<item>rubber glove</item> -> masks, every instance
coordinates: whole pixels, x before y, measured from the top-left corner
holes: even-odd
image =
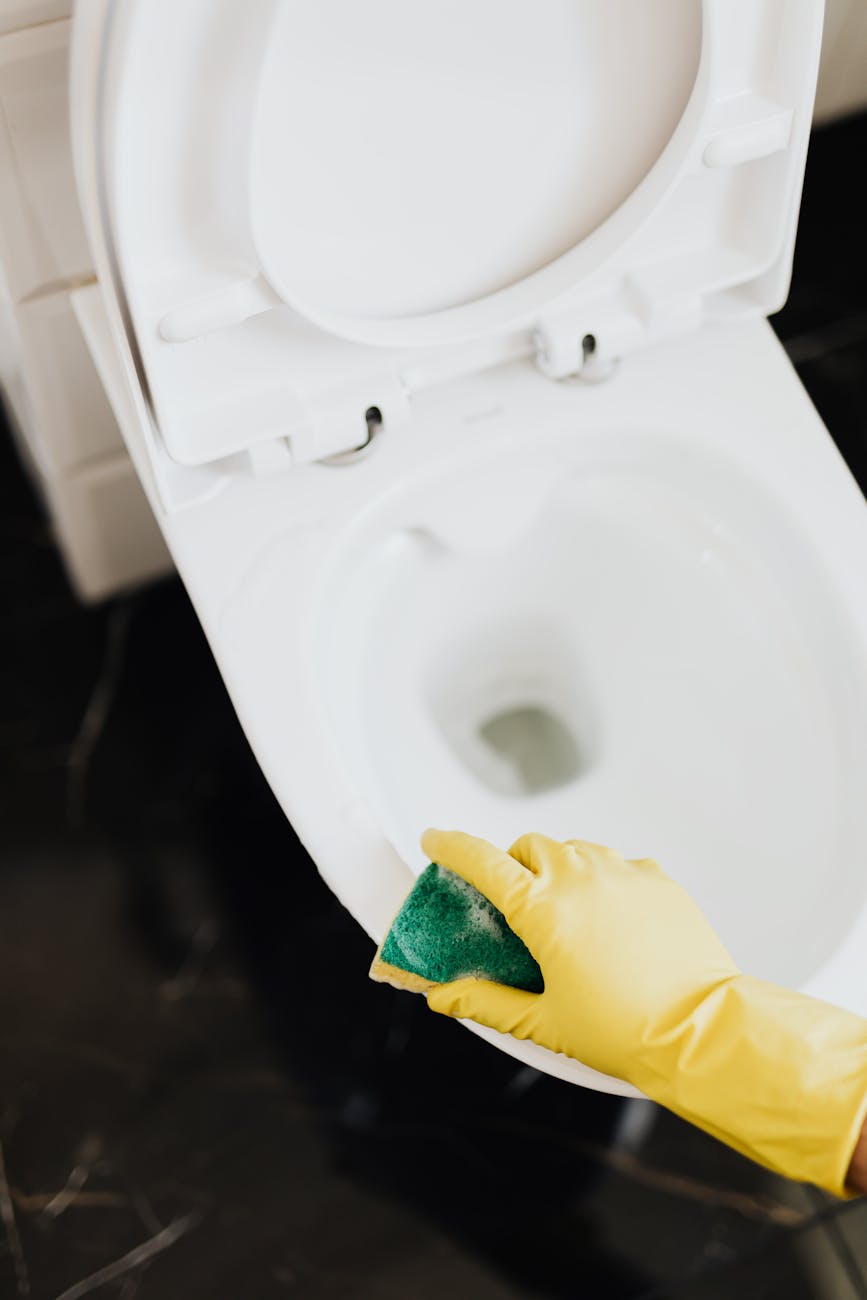
[[[653,860],[628,861],[610,848],[580,841],[557,842],[535,833],[520,838],[507,853],[464,833],[429,830],[421,842],[431,860],[458,873],[493,901],[541,964],[545,991],[535,995],[471,977],[438,987],[427,996],[432,1010],[475,1021],[575,1058],[596,1069],[631,1082],[646,1095],[770,1169],[845,1196],[845,1177],[867,1113],[867,1021],[826,1003],[742,974],[695,903]]]

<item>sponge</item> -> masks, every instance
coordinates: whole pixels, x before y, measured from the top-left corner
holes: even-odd
[[[437,985],[467,976],[475,976],[531,992],[542,993],[544,986],[541,969],[521,939],[510,929],[502,913],[480,892],[452,871],[431,863],[416,881],[377,952],[370,970],[370,978],[416,992],[425,992]]]

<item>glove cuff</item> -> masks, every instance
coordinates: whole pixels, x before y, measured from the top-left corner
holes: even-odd
[[[847,1195],[845,1180],[867,1112],[867,1021],[824,1002],[748,976],[736,975],[717,984],[678,1025],[669,1028],[655,1041],[647,1041],[631,1080],[654,1100],[775,1172],[821,1186],[839,1196]]]

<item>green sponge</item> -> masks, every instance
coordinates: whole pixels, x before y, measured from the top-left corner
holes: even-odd
[[[370,972],[371,978],[417,992],[426,992],[433,986],[466,976],[476,976],[535,993],[543,992],[544,986],[541,969],[521,939],[509,927],[502,913],[482,894],[454,872],[431,863],[417,879],[376,954]]]

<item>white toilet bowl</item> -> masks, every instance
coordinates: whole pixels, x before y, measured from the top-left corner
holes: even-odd
[[[250,17],[268,36],[262,80],[227,54],[238,12],[190,4],[168,67],[156,78],[143,52],[167,28],[163,0],[130,0],[122,20],[94,0],[79,9],[76,57],[77,172],[102,284],[80,291],[76,307],[171,551],[197,608],[245,730],[274,791],[329,884],[370,935],[379,939],[422,861],[418,838],[426,824],[461,827],[504,844],[528,829],[613,843],[627,854],[656,856],[696,896],[744,968],[867,1012],[867,619],[865,503],[763,318],[786,292],[822,7],[670,2],[657,20],[682,36],[683,67],[638,151],[585,231],[559,228],[507,267],[511,245],[481,268],[471,253],[407,287],[419,258],[417,189],[406,197],[410,236],[390,272],[386,245],[400,236],[399,187],[387,165],[388,241],[364,220],[355,247],[344,217],[316,230],[318,164],[328,215],[342,196],[329,168],[338,127],[297,156],[287,178],[271,177],[284,105],[272,63],[299,32],[314,66],[325,37],[286,5],[275,28],[265,2]],[[258,86],[252,130],[248,243],[235,194],[218,220],[185,210],[182,144],[152,134],[188,104],[177,133],[208,143],[206,107],[218,107],[229,160],[247,146],[229,128],[229,89],[189,107],[189,69],[197,70],[194,12],[236,76]],[[538,1047],[478,1030],[520,1060],[585,1085],[629,1094],[629,1087]],[[598,5],[548,4],[544,21],[580,16],[582,37],[613,38]],[[340,43],[326,74],[362,93]],[[441,95],[439,52],[411,63]],[[375,433],[368,454],[353,456],[366,410]],[[378,272],[351,274],[365,250]],[[469,33],[480,59],[491,33]]]
[[[682,348],[634,359],[621,410],[598,388],[579,411],[570,388],[549,389],[529,365],[500,378],[516,420],[510,437],[495,423],[477,426],[468,457],[465,424],[442,425],[436,404],[420,417],[417,444],[386,445],[350,476],[321,466],[309,473],[336,482],[335,508],[249,544],[249,566],[219,598],[180,563],[249,737],[272,785],[330,885],[373,936],[380,937],[422,857],[417,839],[425,824],[458,825],[505,843],[528,827],[615,843],[629,854],[653,853],[695,894],[744,968],[866,1012],[867,878],[863,866],[867,764],[867,603],[862,599],[867,510],[856,486],[767,326],[760,323],[696,340],[681,371]],[[492,718],[524,709],[552,717],[571,741],[523,789],[518,768],[479,735]],[[449,499],[473,475],[492,479],[485,529],[450,539]],[[626,1092],[575,1062],[482,1030],[512,1055],[565,1078]],[[249,535],[249,498],[212,503],[210,539],[197,528],[201,545],[228,545]],[[655,405],[670,361],[679,375],[678,402]],[[468,381],[460,398],[469,414],[485,399],[487,381]],[[540,732],[532,719],[524,735],[530,767]],[[503,544],[496,535],[502,503],[523,516],[505,519]],[[174,533],[175,516],[168,537],[181,556],[190,540]],[[641,424],[629,398],[643,397]],[[531,449],[525,419],[535,412]]]

